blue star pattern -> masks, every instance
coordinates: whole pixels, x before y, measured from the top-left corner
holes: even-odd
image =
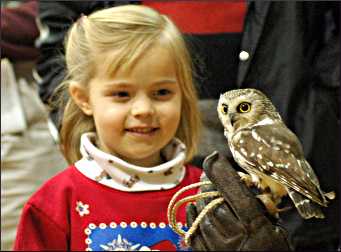
[[[85,241],[88,246],[86,250],[91,251],[116,251],[114,250],[132,251],[153,250],[152,247],[162,242],[167,241],[174,245],[174,249],[184,251],[189,251],[189,248],[185,248],[182,244],[182,238],[171,229],[170,226],[163,223],[158,224],[152,223],[148,224],[144,222],[138,224],[132,221],[129,225],[123,221],[119,224],[112,222],[108,225],[101,222],[98,226],[92,223],[84,230],[88,237]]]

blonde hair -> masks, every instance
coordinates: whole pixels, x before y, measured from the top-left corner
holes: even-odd
[[[193,81],[193,67],[189,52],[183,37],[177,28],[169,18],[148,7],[136,5],[125,5],[96,11],[87,17],[83,16],[70,28],[65,41],[65,54],[67,73],[65,78],[58,89],[67,91],[70,82],[76,82],[86,87],[87,84],[95,74],[98,60],[104,61],[107,71],[114,73],[120,67],[131,67],[142,54],[146,50],[157,43],[161,43],[169,49],[175,60],[177,76],[182,94],[182,107],[180,123],[176,135],[187,147],[187,157],[186,162],[190,161],[196,153],[201,123],[197,102],[197,96]],[[81,158],[80,149],[80,136],[85,132],[96,131],[92,116],[86,116],[70,97],[65,106],[61,127],[61,148],[68,162],[73,163]],[[104,57],[109,52],[114,52],[115,56]],[[59,103],[64,99],[60,96]]]

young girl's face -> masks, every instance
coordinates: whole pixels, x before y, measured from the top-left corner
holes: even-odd
[[[133,67],[129,69],[122,67],[116,72],[114,76],[109,76],[99,70],[96,75],[89,83],[88,102],[89,107],[88,114],[92,115],[94,119],[98,137],[98,147],[104,151],[115,155],[133,164],[148,167],[157,165],[161,163],[160,150],[175,136],[180,120],[182,95],[176,75],[174,63],[168,50],[159,46],[154,46],[144,53]]]

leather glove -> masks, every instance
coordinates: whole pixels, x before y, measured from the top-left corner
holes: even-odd
[[[209,186],[201,186],[200,189],[203,192],[207,191],[218,190],[222,195],[225,201],[212,210],[207,213],[200,223],[198,228],[191,238],[191,246],[193,250],[236,250],[240,251],[257,250],[273,250],[288,251],[292,250],[287,239],[286,231],[281,227],[272,223],[265,213],[265,211],[261,204],[249,190],[244,183],[241,182],[239,176],[233,168],[229,161],[217,152],[214,152],[204,160],[203,167],[206,175],[213,185]],[[195,205],[190,203],[186,208],[187,223],[190,228],[200,211],[212,200],[207,198],[198,200]]]

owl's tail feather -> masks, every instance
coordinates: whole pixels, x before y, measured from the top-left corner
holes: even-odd
[[[289,190],[289,196],[292,200],[300,215],[305,219],[309,219],[314,217],[317,218],[325,218],[325,217],[320,207],[315,203],[308,199],[304,196],[293,190]]]

